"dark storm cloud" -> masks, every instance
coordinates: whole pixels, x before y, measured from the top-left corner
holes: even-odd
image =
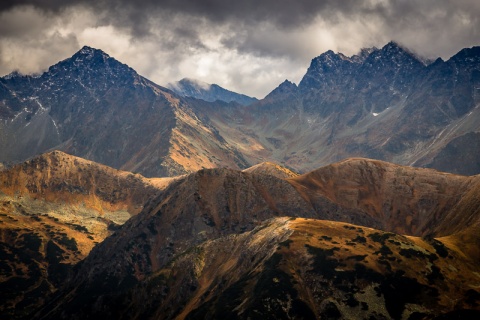
[[[382,46],[392,39],[425,56],[448,58],[463,48],[480,44],[480,0],[244,0],[118,0],[0,0],[0,73],[7,73],[16,68],[28,72],[39,72],[57,61],[70,55],[85,44],[99,47],[132,66],[144,75],[159,83],[164,83],[185,77],[198,77],[207,82],[230,81],[230,88],[260,96],[286,78],[298,82],[312,58],[329,49],[353,55],[362,47]]]
[[[5,11],[19,6],[30,5],[45,11],[58,12],[68,7],[79,5],[90,6],[96,9],[107,10],[112,13],[110,19],[115,20],[118,16],[120,21],[127,21],[141,24],[146,23],[145,16],[161,13],[179,13],[194,16],[201,16],[213,22],[222,23],[233,20],[247,22],[269,20],[282,27],[290,27],[307,23],[320,12],[334,12],[339,10],[345,12],[355,10],[358,6],[359,1],[351,0],[340,1],[332,0],[319,1],[315,0],[264,0],[260,1],[256,0],[233,1],[217,0],[142,0],[131,1],[129,0],[117,1],[93,0],[89,1],[71,0],[67,1],[57,0],[7,0],[0,3],[0,10]],[[118,12],[124,12],[119,17]]]
[[[417,32],[437,36],[448,28],[458,28],[459,22],[468,24],[459,37],[469,37],[478,36],[480,5],[478,0],[427,0],[423,1],[405,0],[401,1],[387,0],[367,0],[363,1],[353,0],[251,0],[237,1],[215,0],[122,0],[118,1],[98,0],[83,1],[77,0],[8,0],[0,2],[0,10],[5,11],[19,6],[30,5],[48,14],[61,14],[67,8],[78,6],[89,8],[99,16],[98,24],[111,25],[120,28],[139,38],[152,36],[152,30],[159,28],[171,28],[168,32],[178,39],[195,46],[200,46],[199,35],[203,29],[222,25],[227,31],[222,42],[228,47],[261,55],[282,54],[275,51],[275,45],[269,47],[267,42],[259,40],[258,27],[266,24],[281,31],[304,28],[314,20],[319,18],[331,24],[348,24],[349,20],[360,19],[364,21],[375,20],[381,29],[378,33],[391,39],[409,41],[400,35],[402,30],[418,29]],[[0,30],[0,36],[22,31],[22,25],[17,29],[4,25]]]

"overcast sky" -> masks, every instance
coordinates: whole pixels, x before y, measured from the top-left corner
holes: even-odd
[[[480,46],[480,1],[476,0],[303,0],[141,0],[130,1],[87,0],[0,0],[0,76],[15,70],[25,73],[39,73],[61,60],[68,58],[85,45],[101,49],[110,55],[133,68],[140,74],[161,85],[187,77],[218,84],[228,89],[262,98],[286,78],[298,84],[308,67],[311,59],[330,49],[351,56],[364,47],[381,46],[393,40],[425,57],[440,57],[447,59],[464,47]]]

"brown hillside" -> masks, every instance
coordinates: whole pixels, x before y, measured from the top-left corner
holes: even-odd
[[[379,229],[404,234],[420,236],[428,235],[436,231],[436,235],[447,235],[467,226],[462,222],[452,218],[445,220],[448,214],[466,194],[473,178],[444,173],[429,169],[407,167],[380,161],[358,158],[353,158],[336,163],[288,180],[302,196],[307,201],[314,204],[326,198],[342,207],[359,210],[380,223]],[[471,218],[478,220],[478,214]],[[473,192],[472,197],[478,193]]]
[[[452,312],[476,312],[480,307],[478,238],[480,185],[478,178],[453,175],[426,169],[415,169],[367,159],[351,159],[318,169],[308,174],[287,179],[276,177],[283,170],[269,163],[249,170],[203,169],[190,175],[166,179],[149,179],[108,168],[103,170],[91,163],[98,171],[89,171],[79,160],[77,166],[67,166],[69,157],[55,165],[53,160],[65,154],[47,154],[45,160],[32,160],[25,169],[20,165],[8,179],[29,182],[51,197],[47,202],[29,187],[18,188],[25,193],[3,195],[13,201],[6,213],[13,212],[23,219],[53,219],[42,214],[30,216],[36,201],[53,206],[66,217],[76,215],[63,213],[69,199],[82,208],[76,197],[84,197],[90,206],[86,210],[98,210],[95,219],[105,221],[109,213],[128,212],[128,208],[136,208],[137,189],[156,190],[142,205],[143,209],[93,249],[51,301],[42,307],[35,317],[45,319],[56,318],[83,319],[90,316],[122,319],[167,318],[250,318],[271,316],[277,318],[354,318],[431,318]],[[79,239],[87,239],[91,230],[80,225]],[[92,205],[89,195],[105,205],[102,212]],[[39,186],[34,178],[37,165],[42,173],[39,177],[45,181]],[[76,183],[62,184],[59,172]],[[60,225],[67,238],[75,235]],[[29,207],[23,206],[27,197],[31,199]],[[85,172],[91,172],[90,179],[83,179]],[[11,243],[22,247],[20,238]],[[137,183],[130,187],[127,178]],[[108,190],[106,196],[96,190]],[[16,299],[7,309],[19,303]]]
[[[78,224],[61,222],[56,218],[45,215],[25,215],[18,212],[26,210],[21,204],[12,200],[0,200],[0,302],[0,317],[4,319],[24,318],[33,310],[44,303],[47,298],[60,287],[70,274],[74,265],[86,257],[95,244],[103,240],[107,232],[101,232],[97,234]]]

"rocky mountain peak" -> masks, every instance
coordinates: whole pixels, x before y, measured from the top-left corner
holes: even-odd
[[[328,50],[328,51],[313,59],[310,66],[312,68],[318,69],[319,68],[323,68],[323,70],[330,68],[336,67],[340,63],[343,61],[347,61],[349,60],[342,58],[345,57],[343,54],[339,54],[335,53],[331,50]]]
[[[394,64],[393,65],[398,67],[410,65],[420,66],[424,66],[423,62],[417,55],[393,41],[391,41],[382,48],[374,52],[370,55],[366,61],[366,63],[370,64],[374,64],[379,62],[385,66]]]
[[[362,48],[358,53],[354,55],[349,58],[350,60],[351,61],[355,63],[363,63],[368,57],[368,56],[374,52],[379,50],[379,49],[375,47],[370,47],[372,48]]]
[[[6,80],[9,80],[13,78],[19,78],[25,76],[17,70],[15,70],[13,71],[12,72],[8,74],[3,77],[2,78]]]
[[[91,57],[92,56],[96,54],[98,55],[102,55],[108,57],[109,57],[109,55],[105,53],[105,52],[99,49],[93,48],[88,46],[84,46],[75,54],[78,55],[82,55]]]
[[[340,53],[335,53],[330,50],[311,60],[312,61],[307,71],[307,72],[299,84],[299,88],[304,89],[316,89],[331,85],[352,73],[352,72],[355,67],[356,63],[346,56]]]
[[[297,86],[293,83],[288,80],[286,80],[283,82],[276,88],[265,97],[265,99],[269,99],[276,98],[283,96],[290,95],[295,93],[297,89]]]
[[[474,46],[476,47],[462,49],[462,50],[452,57],[451,60],[455,62],[455,63],[459,63],[467,65],[468,64],[473,64],[477,66],[480,62],[480,46]]]
[[[113,88],[124,88],[127,86],[132,86],[144,82],[141,78],[133,69],[111,57],[101,50],[85,46],[71,57],[70,57],[50,67],[38,80],[38,86],[43,93],[49,88],[55,92],[68,91],[75,95],[95,95],[102,94]]]
[[[81,78],[85,76],[96,74],[104,79],[107,77],[121,77],[127,75],[138,75],[133,69],[111,57],[101,50],[85,46],[84,47],[73,55],[73,56],[54,65],[42,76],[46,78],[59,75],[64,75],[68,78]]]
[[[71,58],[66,60],[70,60],[76,65],[82,64],[86,65],[93,62],[96,66],[100,62],[105,63],[109,59],[113,60],[108,54],[101,50],[86,46],[85,46],[74,54]]]

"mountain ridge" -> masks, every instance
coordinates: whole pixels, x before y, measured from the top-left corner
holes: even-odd
[[[381,48],[364,49],[351,57],[328,51],[313,59],[304,77],[297,86],[286,80],[263,99],[246,106],[218,101],[213,102],[183,97],[140,76],[132,69],[100,51],[86,46],[70,58],[60,62],[40,76],[11,75],[0,79],[0,115],[6,120],[0,122],[0,146],[3,151],[0,161],[6,163],[24,160],[48,150],[57,149],[124,170],[139,172],[146,176],[173,176],[207,168],[226,166],[236,169],[244,169],[256,163],[274,161],[300,172],[309,172],[318,166],[357,156],[422,167],[434,167],[454,173],[478,173],[477,151],[467,147],[480,142],[477,134],[480,117],[478,95],[479,72],[477,47],[462,50],[447,61],[439,59],[429,64],[394,41]],[[473,155],[459,159],[458,153]],[[455,165],[456,161],[463,161],[462,167]],[[457,149],[457,154],[450,152],[451,148]]]

